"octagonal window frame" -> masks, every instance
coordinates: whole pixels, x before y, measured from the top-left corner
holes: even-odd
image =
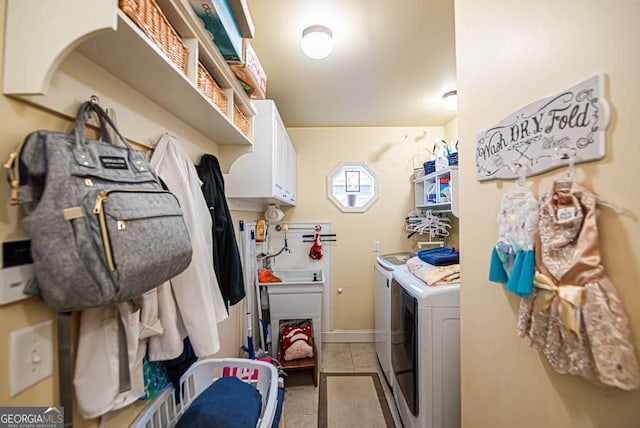
[[[379,182],[377,173],[364,162],[358,161],[342,161],[327,176],[327,197],[343,212],[347,212],[360,213],[365,212],[379,199]],[[367,195],[368,199],[362,201],[359,197],[367,188],[371,188],[371,192]],[[345,183],[350,186],[350,190],[345,189]],[[341,187],[344,189],[340,192],[336,191]]]

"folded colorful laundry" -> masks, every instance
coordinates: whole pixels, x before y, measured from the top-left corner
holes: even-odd
[[[428,285],[433,286],[452,284],[460,282],[460,264],[454,264],[446,266],[437,266],[424,262],[418,257],[413,257],[407,261],[406,265],[409,271]]]

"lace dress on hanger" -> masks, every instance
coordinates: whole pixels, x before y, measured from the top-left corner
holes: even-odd
[[[598,231],[596,221],[596,196],[589,190],[573,182],[557,182],[541,199],[538,233],[536,237],[536,269],[533,294],[521,300],[518,321],[518,333],[520,337],[528,336],[533,347],[542,352],[556,371],[581,376],[596,383],[630,390],[640,387],[640,371],[631,335],[630,327],[621,302],[614,287],[604,273],[598,245]]]
[[[534,251],[535,233],[537,229],[538,215],[538,202],[531,191],[513,193],[507,193],[503,196],[498,217],[499,235],[498,240],[492,252],[489,280],[495,282],[506,283],[506,289],[520,296],[530,295],[532,288],[535,262]]]

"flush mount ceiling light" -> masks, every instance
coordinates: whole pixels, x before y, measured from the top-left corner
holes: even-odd
[[[453,91],[446,92],[442,97],[442,103],[443,107],[449,110],[457,110],[457,90],[453,90]]]
[[[333,46],[332,31],[327,27],[320,25],[312,25],[303,30],[301,43],[301,47],[304,53],[309,57],[313,59],[322,59],[328,56],[333,51]]]

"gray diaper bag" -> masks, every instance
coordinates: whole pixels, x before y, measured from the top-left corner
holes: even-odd
[[[163,188],[156,174],[152,171],[144,154],[132,148],[117,130],[102,108],[94,102],[85,102],[79,109],[73,131],[69,133],[39,130],[31,133],[11,156],[5,166],[9,171],[12,204],[20,204],[26,211],[24,224],[32,240],[31,249],[37,283],[24,292],[39,294],[49,307],[60,312],[79,310],[130,300],[159,285],[185,270],[191,262],[192,249],[181,208],[175,196]],[[93,111],[98,117],[102,135],[100,140],[85,138],[85,124]],[[108,137],[107,127],[111,127],[124,146]]]

